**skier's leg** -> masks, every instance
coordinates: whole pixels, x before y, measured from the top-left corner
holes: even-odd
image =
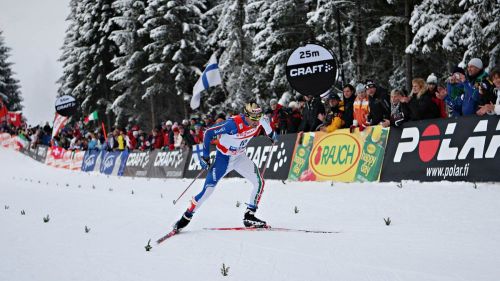
[[[214,163],[208,171],[207,174],[204,185],[200,193],[199,193],[191,199],[190,205],[181,218],[173,227],[179,231],[188,225],[195,211],[199,209],[203,203],[212,193],[218,181],[225,176],[230,157],[223,154],[218,151],[217,152]]]
[[[253,188],[249,199],[248,206],[252,208],[257,208],[264,190],[265,183],[256,164],[245,155],[247,154],[243,154],[238,156],[234,168],[237,172],[253,184]]]
[[[241,175],[253,184],[253,187],[245,214],[243,222],[245,226],[250,227],[266,227],[266,222],[259,219],[255,217],[255,213],[258,207],[262,194],[264,190],[264,180],[261,176],[260,172],[256,164],[251,160],[244,154],[238,156],[238,158],[235,162],[235,170]]]

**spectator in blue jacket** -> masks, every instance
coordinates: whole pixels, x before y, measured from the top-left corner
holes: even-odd
[[[449,115],[453,117],[457,117],[462,115],[462,102],[464,94],[464,85],[461,81],[465,80],[465,72],[463,68],[456,66],[453,70],[451,76],[447,80],[447,90],[444,94],[445,101],[448,107]]]
[[[460,82],[464,83],[464,93],[462,105],[462,115],[471,115],[475,114],[478,109],[480,98],[480,94],[479,90],[480,86],[484,79],[488,78],[488,74],[484,71],[482,61],[478,58],[474,58],[469,61],[467,68],[466,79]]]

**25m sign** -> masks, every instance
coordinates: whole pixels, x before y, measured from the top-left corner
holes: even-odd
[[[389,141],[391,145],[387,147],[381,178],[382,181],[418,180],[425,181],[438,181],[442,180],[457,181],[500,181],[500,173],[498,173],[498,163],[500,163],[500,120],[499,116],[483,117],[470,116],[456,119],[438,119],[407,123],[400,129],[392,128]]]

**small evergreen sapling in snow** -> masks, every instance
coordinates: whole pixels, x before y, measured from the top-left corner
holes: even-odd
[[[402,182],[398,183],[397,186],[398,188],[402,188],[403,186]]]
[[[476,189],[477,189],[477,184],[475,181],[473,184],[473,188]]]
[[[387,226],[389,226],[391,224],[391,220],[389,216],[388,218],[384,218],[384,221]]]
[[[87,226],[85,226],[85,233],[89,233],[90,232],[90,228]]]
[[[5,210],[8,210],[10,207],[7,205],[5,205],[4,209],[5,207]]]
[[[231,267],[226,267],[224,263],[223,262],[221,269],[221,274],[224,276],[228,276],[229,268]]]
[[[26,214],[25,210],[22,210],[21,213],[21,215],[25,215]]]
[[[294,207],[294,212],[295,214],[299,213],[299,210],[297,206]]]
[[[149,239],[148,243],[145,247],[146,251],[150,251],[152,248],[151,244],[150,246],[151,239]]]
[[[239,208],[241,204],[238,200],[236,203],[236,207]]]
[[[48,214],[47,216],[43,218],[44,223],[48,223],[50,220],[50,218]]]

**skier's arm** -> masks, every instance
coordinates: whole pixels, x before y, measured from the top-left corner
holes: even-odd
[[[228,120],[216,124],[205,131],[203,141],[203,157],[208,158],[210,153],[210,143],[213,138],[218,135],[232,133],[230,134],[234,134],[237,130],[236,124],[235,123],[232,119],[228,119]]]

